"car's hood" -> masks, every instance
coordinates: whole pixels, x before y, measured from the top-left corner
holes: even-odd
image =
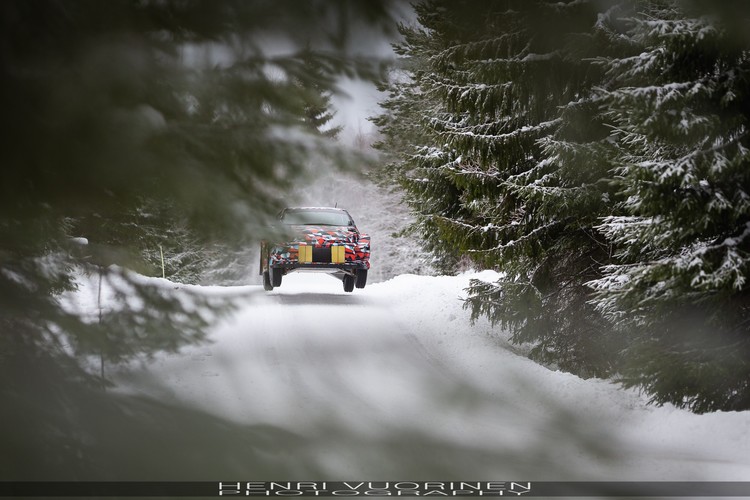
[[[295,234],[299,236],[299,241],[306,241],[311,243],[324,244],[330,244],[338,242],[343,243],[356,243],[359,235],[356,229],[346,226],[319,226],[306,225],[302,226],[292,226]]]

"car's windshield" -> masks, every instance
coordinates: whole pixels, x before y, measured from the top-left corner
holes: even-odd
[[[347,213],[342,211],[308,210],[294,210],[292,211],[286,211],[281,219],[283,223],[295,225],[324,225],[345,226],[354,225]]]

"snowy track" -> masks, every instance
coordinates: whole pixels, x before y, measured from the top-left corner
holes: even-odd
[[[447,277],[401,276],[346,295],[339,282],[325,275],[288,275],[282,287],[266,294],[258,287],[242,287],[252,291],[241,308],[212,332],[212,343],[187,349],[178,355],[163,355],[147,366],[132,366],[117,375],[122,390],[188,404],[240,425],[266,424],[302,436],[292,461],[311,460],[332,479],[509,480],[745,480],[750,479],[750,412],[695,415],[679,410],[645,406],[645,398],[600,380],[586,380],[544,368],[515,353],[503,336],[483,322],[471,326],[459,299],[471,276]]]

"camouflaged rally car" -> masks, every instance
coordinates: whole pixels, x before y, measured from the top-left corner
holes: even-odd
[[[347,210],[336,208],[296,207],[284,209],[279,215],[281,233],[285,234],[283,243],[273,243],[265,241],[261,243],[260,273],[263,277],[264,289],[269,290],[281,286],[283,276],[291,272],[302,271],[312,271],[327,272],[342,280],[344,291],[352,292],[354,288],[365,288],[369,267],[370,239],[368,235],[360,233]]]

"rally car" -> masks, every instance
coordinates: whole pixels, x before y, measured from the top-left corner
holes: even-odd
[[[260,273],[263,277],[264,290],[270,290],[281,285],[283,276],[291,272],[304,271],[318,271],[327,272],[342,280],[344,291],[352,292],[354,288],[365,288],[368,271],[370,267],[370,237],[366,234],[360,233],[349,213],[341,208],[315,207],[293,207],[282,210],[279,215],[280,234],[285,234],[283,242],[269,242],[264,240],[261,244]]]

